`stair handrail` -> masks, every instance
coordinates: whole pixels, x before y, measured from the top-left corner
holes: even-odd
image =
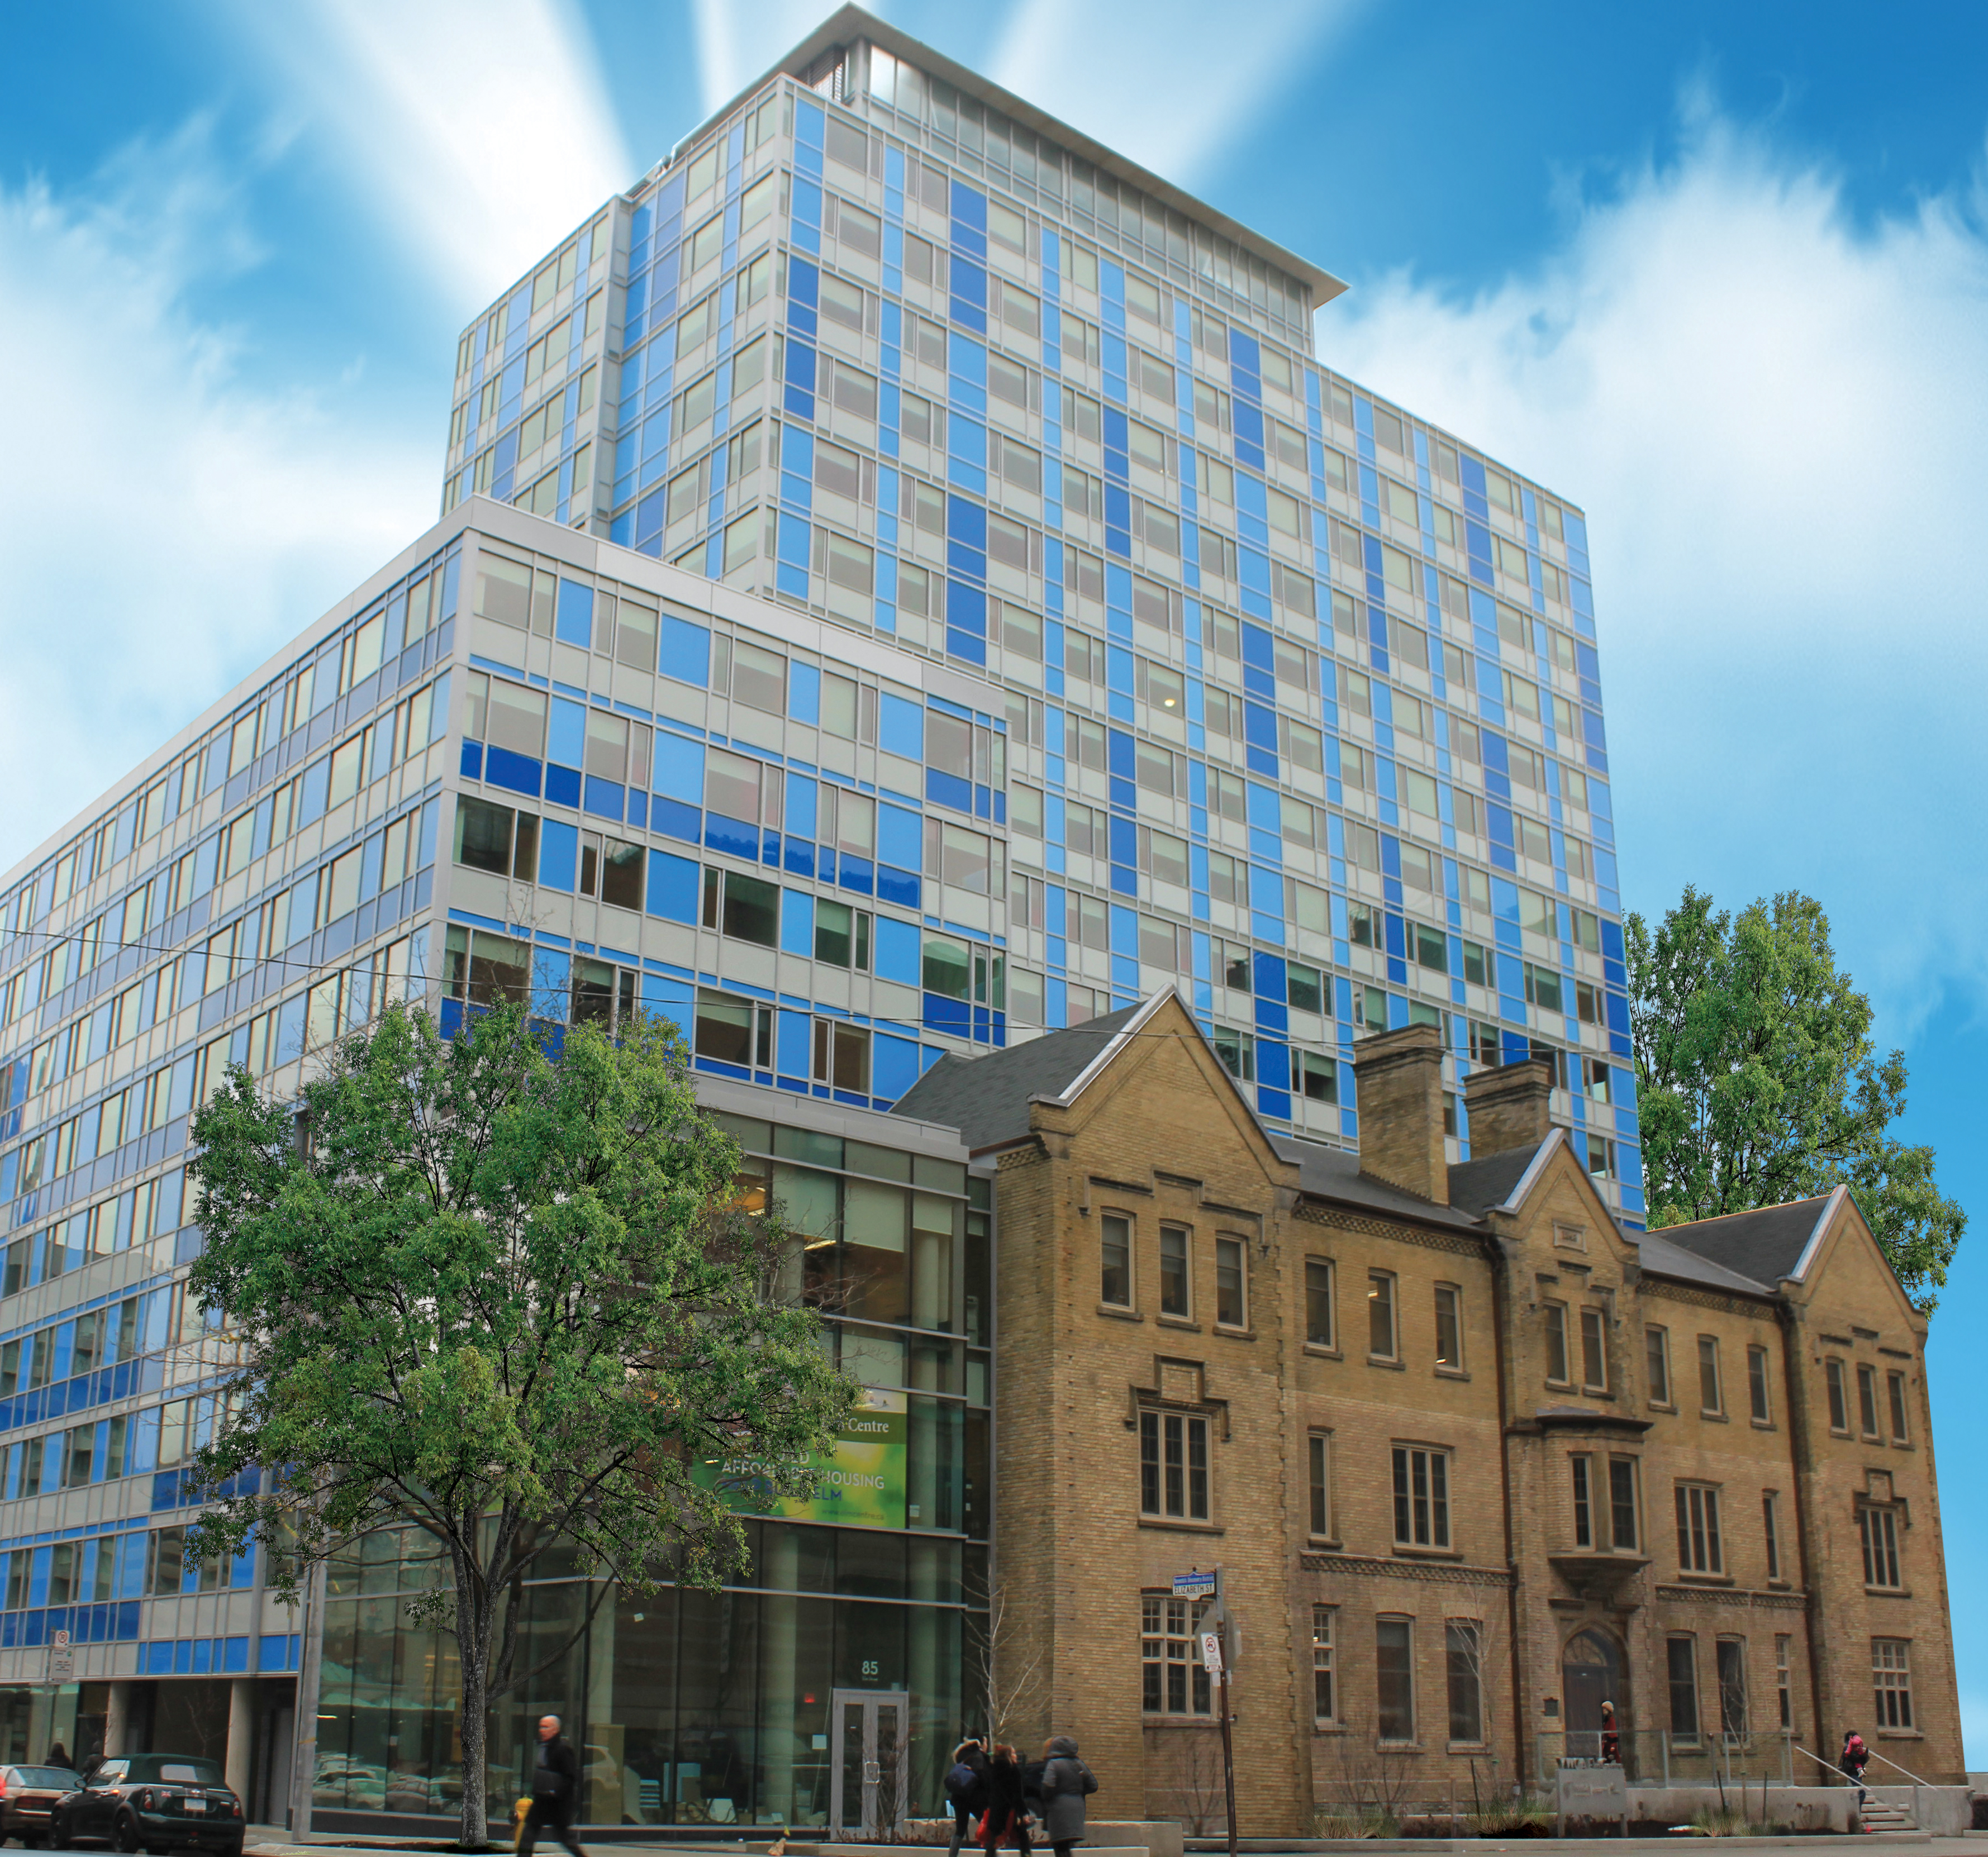
[[[1790,1744],[1796,1750],[1830,1771],[1838,1773],[1854,1784],[1859,1784],[1856,1778],[1832,1762],[1791,1741]]]
[[[1892,1761],[1874,1749],[1868,1749],[1871,1757],[1903,1774],[1917,1786],[1929,1786],[1934,1783],[1927,1781],[1898,1764]]]
[[[1914,1784],[1914,1816],[1923,1828],[1923,1815],[1919,1789],[1931,1784],[1898,1764],[1869,1748],[1867,1743],[1867,1754],[1904,1774]],[[1851,1775],[1841,1768],[1792,1741],[1791,1745],[1819,1764],[1840,1774],[1861,1789],[1867,1784],[1859,1776]]]

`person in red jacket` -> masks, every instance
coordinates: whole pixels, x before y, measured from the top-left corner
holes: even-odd
[[[1857,1788],[1858,1810],[1862,1811],[1868,1792],[1864,1784],[1864,1772],[1871,1757],[1870,1751],[1860,1734],[1852,1730],[1847,1732],[1838,1765]]]

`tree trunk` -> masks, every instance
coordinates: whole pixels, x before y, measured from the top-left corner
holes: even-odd
[[[487,1686],[486,1645],[473,1650],[465,1643],[462,1647],[462,1686],[461,1727],[462,1757],[462,1842],[466,1849],[476,1850],[488,1841],[486,1784]]]
[[[489,1701],[489,1667],[492,1620],[485,1582],[478,1578],[468,1556],[458,1549],[456,1555],[456,1625],[462,1682],[460,1733],[462,1750],[461,1840],[466,1850],[480,1849],[488,1841],[487,1781],[487,1737]]]

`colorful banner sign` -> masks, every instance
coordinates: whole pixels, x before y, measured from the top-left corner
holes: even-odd
[[[742,1513],[843,1526],[901,1529],[907,1524],[908,1402],[903,1392],[865,1389],[865,1403],[845,1420],[833,1451],[812,1460],[816,1474],[814,1494],[806,1498],[777,1497],[762,1469],[749,1457],[708,1465],[708,1478],[734,1508]]]

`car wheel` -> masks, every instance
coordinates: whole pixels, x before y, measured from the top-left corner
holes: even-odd
[[[127,1854],[137,1852],[141,1848],[137,1825],[129,1812],[120,1814],[114,1823],[112,1842],[117,1851]]]

